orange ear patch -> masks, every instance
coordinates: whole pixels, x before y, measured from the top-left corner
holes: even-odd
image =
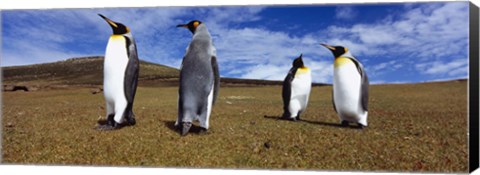
[[[193,24],[194,27],[196,28],[199,24],[199,22],[195,21]]]

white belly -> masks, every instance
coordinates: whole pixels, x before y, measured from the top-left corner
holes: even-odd
[[[361,85],[361,77],[354,63],[352,62],[350,63],[346,63],[340,66],[334,68],[334,74],[333,84],[334,92],[334,96],[335,106],[341,120],[346,120],[352,122],[359,122],[364,114],[360,101]]]
[[[125,39],[121,36],[112,36],[108,42],[105,56],[104,65],[104,95],[107,102],[114,102],[120,100],[126,100],[124,92],[124,81],[125,71],[129,60],[127,55]]]
[[[291,86],[291,96],[289,106],[289,110],[291,113],[291,117],[296,117],[298,112],[302,112],[306,110],[311,89],[311,75],[310,70],[309,72],[298,75],[293,79]]]

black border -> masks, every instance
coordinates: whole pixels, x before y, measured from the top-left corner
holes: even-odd
[[[470,54],[469,61],[470,68],[469,73],[469,172],[473,172],[475,170],[479,168],[479,108],[479,43],[479,10],[477,6],[470,1],[469,16],[469,56]]]

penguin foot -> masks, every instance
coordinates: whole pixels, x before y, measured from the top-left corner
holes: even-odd
[[[289,118],[284,118],[284,120],[292,121],[296,122],[294,121],[297,121],[297,118],[293,118],[287,117]]]
[[[341,124],[343,127],[347,127],[349,124],[349,122],[344,120],[343,121],[342,119]]]
[[[279,118],[283,120],[293,121],[297,121],[297,117],[292,118],[288,116],[283,116]]]
[[[99,125],[97,128],[97,130],[102,131],[110,131],[118,129],[122,128],[121,127],[121,125],[116,123],[112,125],[110,124]]]
[[[358,124],[358,128],[363,129],[367,128],[366,127],[365,125],[358,123],[356,124]]]
[[[205,135],[208,134],[208,129],[201,127],[199,133],[197,134],[201,135]]]
[[[301,121],[300,116],[296,116],[298,117],[295,117],[296,121],[300,121],[300,119]]]
[[[182,122],[181,131],[181,136],[183,136],[187,135],[192,125],[192,123],[190,122]]]
[[[98,125],[97,130],[102,131],[109,131],[119,129],[123,126],[122,125],[115,122],[114,119],[114,115],[112,114],[108,116],[107,119],[106,123]]]
[[[132,117],[127,117],[126,120],[128,124],[128,125],[132,126],[136,124],[136,121],[134,116],[130,116]]]

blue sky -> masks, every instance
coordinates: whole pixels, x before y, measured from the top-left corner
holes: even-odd
[[[333,74],[333,55],[318,43],[346,46],[364,65],[371,83],[398,83],[431,81],[466,78],[468,74],[468,2],[434,3],[354,4],[332,5],[262,6],[185,7],[69,9],[51,10],[5,10],[1,12],[2,22],[2,66],[21,65],[51,62],[82,56],[104,55],[105,47],[112,30],[96,13],[100,13],[115,21],[120,22],[130,27],[137,44],[140,59],[179,68],[186,48],[192,37],[189,31],[174,26],[196,19],[203,21],[208,27],[216,46],[221,76],[226,77],[283,80],[289,70],[293,59],[303,53],[305,65],[312,69],[314,82],[331,83]]]

